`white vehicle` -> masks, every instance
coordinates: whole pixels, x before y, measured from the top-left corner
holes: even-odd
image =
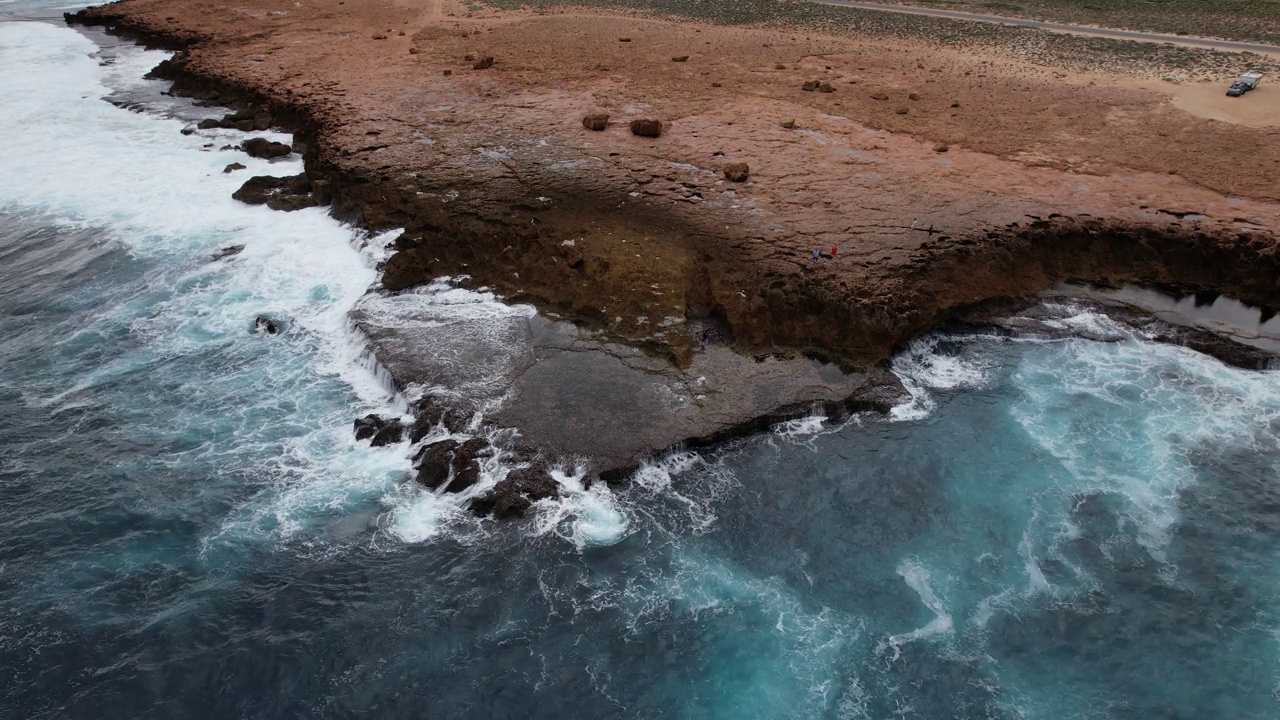
[[[1227,92],[1228,96],[1235,97],[1240,96],[1252,89],[1256,88],[1263,76],[1262,73],[1254,72],[1250,72],[1241,75]]]

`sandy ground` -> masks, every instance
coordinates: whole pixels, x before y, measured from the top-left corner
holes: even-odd
[[[1256,128],[1280,128],[1280,85],[1275,84],[1280,78],[1264,77],[1263,82],[1255,89],[1240,97],[1227,97],[1224,90],[1230,85],[1220,82],[1177,84],[1148,81],[1136,85],[1154,92],[1168,95],[1173,106],[1197,117]]]

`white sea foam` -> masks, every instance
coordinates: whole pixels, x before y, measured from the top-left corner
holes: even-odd
[[[805,417],[787,420],[774,425],[771,429],[773,435],[785,441],[806,441],[828,429],[827,422],[829,418],[824,414],[816,413]]]
[[[553,533],[571,542],[579,551],[591,547],[616,544],[626,536],[630,527],[630,519],[619,505],[616,497],[605,483],[595,483],[589,488],[584,488],[583,481],[585,473],[576,467],[572,472],[555,468],[551,474],[560,486],[561,498],[553,502],[542,502],[532,524],[531,533],[536,536]]]
[[[212,439],[184,458],[224,466],[265,485],[232,511],[212,538],[312,536],[315,523],[345,522],[345,515],[367,512],[370,502],[393,487],[408,465],[404,455],[372,449],[351,439],[350,418],[358,411],[402,412],[374,365],[362,360],[363,342],[348,326],[346,314],[375,278],[371,257],[355,247],[373,245],[317,208],[286,214],[235,202],[230,195],[250,174],[292,174],[302,170],[299,159],[271,163],[215,148],[239,142],[243,135],[224,130],[181,135],[188,121],[164,111],[144,113],[124,110],[103,100],[115,93],[159,88],[141,76],[167,54],[122,46],[108,65],[93,59],[99,48],[76,31],[40,23],[0,23],[0,67],[23,69],[0,74],[0,152],[6,171],[0,174],[0,210],[105,230],[113,243],[158,269],[130,302],[95,309],[84,321],[85,330],[64,340],[70,345],[95,342],[95,334],[124,327],[137,350],[106,358],[97,368],[40,399],[53,405],[80,402],[79,394],[140,372],[159,372],[172,359],[223,356],[224,367],[206,378],[174,378],[174,382],[190,381],[191,414],[176,407],[169,433],[204,431]],[[281,323],[285,332],[270,340],[249,333],[256,316],[265,314]],[[244,245],[239,255],[213,263],[210,254],[228,245]],[[221,172],[230,161],[249,166],[238,174]],[[333,401],[344,385],[356,401]]]
[[[883,652],[887,649],[892,649],[892,660],[897,660],[900,656],[901,648],[904,644],[938,635],[952,633],[954,626],[953,621],[945,605],[938,597],[930,584],[930,571],[914,560],[906,560],[899,564],[896,571],[917,594],[923,604],[935,614],[935,618],[924,626],[907,633],[890,636],[878,646],[878,651]]]
[[[711,461],[700,453],[691,451],[677,451],[655,460],[643,463],[631,478],[629,496],[636,496],[636,506],[645,508],[644,512],[663,512],[655,501],[659,495],[664,501],[663,506],[670,505],[678,515],[667,519],[683,530],[696,535],[711,531],[718,518],[715,508],[717,502],[727,493],[739,488],[736,478],[724,463],[724,456]],[[689,487],[677,489],[674,481],[686,476],[694,480]]]
[[[1228,367],[1213,358],[1181,347],[1134,341],[1103,343],[1074,340],[1056,344],[1052,364],[1033,357],[1020,365],[1012,375],[1012,386],[1020,396],[1010,411],[1031,438],[1066,471],[1069,485],[1061,490],[1069,495],[1096,492],[1118,493],[1126,499],[1125,521],[1134,524],[1139,539],[1157,560],[1164,560],[1169,534],[1178,518],[1178,493],[1197,478],[1192,452],[1226,444],[1248,449],[1264,449],[1275,441],[1269,429],[1280,423],[1280,386],[1273,371],[1255,372]]]
[[[991,363],[980,355],[980,347],[968,345],[962,354],[956,355],[939,352],[939,337],[925,336],[911,341],[906,349],[893,357],[890,367],[902,382],[910,397],[908,401],[891,409],[890,418],[896,421],[915,421],[928,417],[938,406],[933,392],[982,387],[988,382],[992,367]]]

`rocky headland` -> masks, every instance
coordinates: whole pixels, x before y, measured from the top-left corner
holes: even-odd
[[[902,391],[880,365],[906,340],[994,302],[1023,300],[1062,283],[1157,286],[1183,293],[1222,293],[1259,308],[1280,308],[1280,124],[1243,125],[1198,117],[1124,78],[1059,71],[1013,58],[877,37],[824,36],[807,29],[727,27],[584,10],[473,12],[448,2],[247,1],[234,6],[184,0],[125,0],[71,16],[179,51],[155,73],[174,81],[174,91],[234,108],[217,126],[251,130],[274,126],[294,131],[308,168],[303,178],[246,179],[244,199],[285,210],[327,203],[334,214],[374,230],[403,228],[377,286],[352,316],[399,387],[449,388],[458,429],[477,419],[518,430],[524,452],[583,458],[608,480],[682,440],[714,441],[823,404],[831,411],[889,407]],[[447,276],[539,310],[474,320],[469,345],[421,319],[433,280]],[[546,489],[539,478],[514,479],[476,508],[504,512]],[[425,449],[419,467],[447,451],[446,469],[463,447]],[[427,399],[431,426],[450,423],[435,396]],[[490,369],[482,382],[468,375],[467,358]]]

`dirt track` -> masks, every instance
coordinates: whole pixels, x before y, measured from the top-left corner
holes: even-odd
[[[810,0],[821,4],[870,10],[920,15],[977,22],[984,22],[1033,28],[1077,35],[1169,44],[1234,52],[1252,52],[1280,57],[1280,46],[1223,40],[1211,38],[1143,32],[1120,29],[1058,23],[981,13],[974,13],[933,8],[861,2],[853,0]]]

